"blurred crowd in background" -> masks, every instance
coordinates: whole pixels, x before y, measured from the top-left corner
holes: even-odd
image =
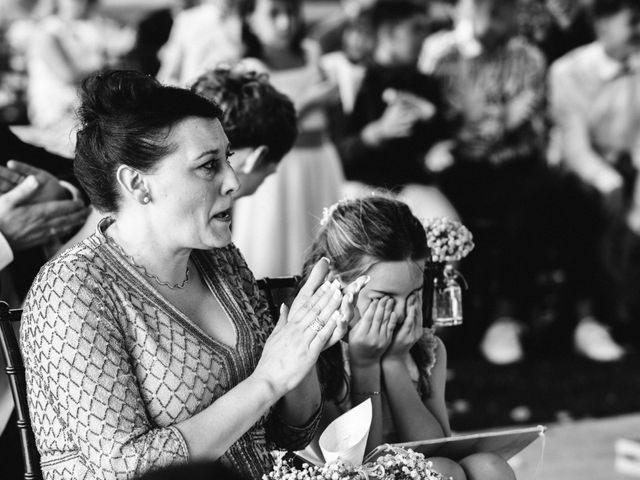
[[[465,294],[465,325],[450,334],[479,349],[488,361],[498,364],[516,363],[527,355],[525,346],[550,343],[598,361],[616,361],[640,344],[640,301],[635,289],[640,278],[640,190],[636,176],[640,160],[640,3],[635,0],[352,0],[327,2],[322,18],[305,18],[305,11],[319,4],[308,0],[185,0],[145,6],[132,16],[97,0],[4,0],[0,6],[0,124],[12,126],[21,137],[72,159],[77,87],[88,73],[107,68],[135,69],[156,77],[162,82],[189,88],[214,67],[256,70],[295,102],[298,113],[298,139],[293,149],[252,196],[240,199],[234,207],[233,238],[257,277],[300,274],[304,256],[325,209],[338,200],[382,189],[394,192],[422,218],[444,215],[461,219],[474,234],[476,249],[459,268],[471,287]]]

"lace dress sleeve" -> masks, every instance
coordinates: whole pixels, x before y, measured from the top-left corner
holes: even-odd
[[[139,389],[138,379],[129,359],[129,349],[117,316],[119,309],[100,280],[100,273],[93,263],[65,256],[45,266],[34,283],[26,301],[20,337],[26,370],[29,406],[38,448],[42,454],[43,470],[60,474],[69,469],[75,474],[100,479],[131,479],[150,469],[188,461],[189,455],[185,440],[175,427],[158,428],[149,421]]]

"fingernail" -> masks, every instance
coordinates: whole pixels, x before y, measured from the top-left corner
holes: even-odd
[[[324,257],[324,256],[320,259],[324,261],[329,265],[331,264],[331,260],[327,257]]]
[[[26,186],[30,188],[34,188],[38,186],[38,182],[34,175],[28,175],[23,181],[23,182]]]
[[[328,289],[330,287],[331,283],[331,282],[327,280],[320,286],[320,291],[324,291]]]
[[[331,282],[331,287],[334,288],[340,288],[341,286],[339,280],[335,279]]]
[[[342,294],[340,290],[338,289],[334,291],[333,297],[334,299],[338,299],[341,298]]]
[[[354,296],[352,292],[351,292],[347,294],[347,302],[351,304],[354,300]]]

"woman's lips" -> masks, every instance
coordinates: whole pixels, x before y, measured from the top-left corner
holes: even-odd
[[[212,218],[219,221],[230,221],[231,219],[231,208],[222,211],[214,215]]]

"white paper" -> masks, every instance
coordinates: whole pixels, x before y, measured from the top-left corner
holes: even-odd
[[[319,440],[319,445],[324,457],[326,463],[332,463],[339,459],[357,466],[361,465],[363,461],[367,441],[372,419],[372,404],[371,399],[367,399],[366,401],[353,408],[333,421],[325,430],[322,434]]]

